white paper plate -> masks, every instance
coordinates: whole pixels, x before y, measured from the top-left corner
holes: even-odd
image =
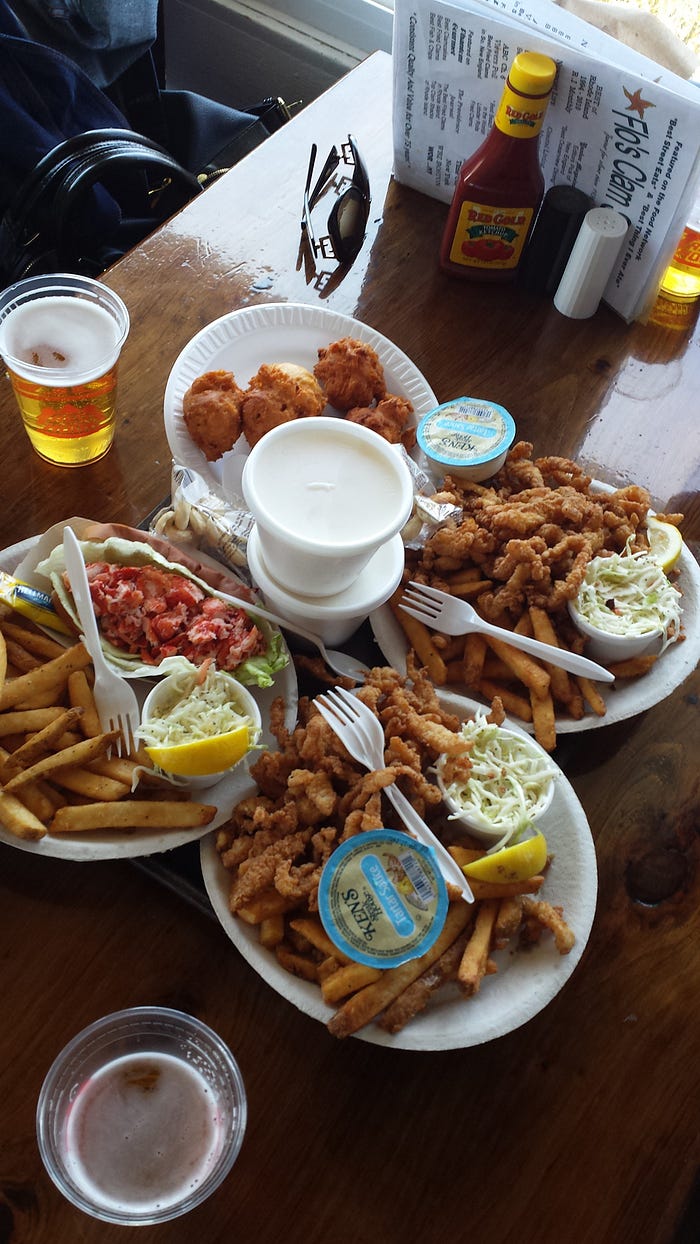
[[[406,355],[388,339],[360,321],[327,309],[303,304],[286,303],[258,305],[229,313],[207,325],[183,349],[172,368],[165,391],[164,414],[166,435],[174,461],[195,471],[212,486],[221,487],[228,479],[237,480],[240,474],[231,460],[248,452],[247,442],[242,437],[234,448],[215,462],[208,462],[189,436],[182,413],[183,396],[194,380],[207,371],[221,369],[232,371],[239,386],[244,388],[263,363],[293,362],[312,371],[318,360],[318,350],[347,335],[373,346],[383,366],[388,390],[411,401],[417,419],[438,405],[437,399],[421,373]],[[333,408],[327,407],[324,413],[334,414]]]
[[[256,789],[247,769],[258,754],[254,752],[218,783],[202,792],[198,802],[216,805],[218,810],[213,822],[201,829],[170,830],[153,828],[149,830],[91,832],[71,835],[47,835],[38,841],[26,841],[18,838],[0,824],[0,842],[35,854],[79,861],[86,861],[141,857],[168,850],[198,839],[227,820],[234,805]],[[277,676],[271,689],[249,688],[260,706],[263,726],[262,740],[269,748],[278,746],[269,731],[270,705],[279,694],[285,697],[285,723],[291,729],[296,722],[298,690],[295,670],[292,661]],[[0,569],[12,573],[24,560],[33,556],[41,538],[35,536],[0,552]],[[133,683],[141,703],[152,686],[153,679],[141,679]]]
[[[440,989],[425,1012],[413,1019],[400,1034],[390,1035],[371,1023],[356,1036],[371,1043],[413,1050],[453,1049],[478,1045],[513,1031],[541,1011],[556,996],[573,972],[585,948],[593,922],[597,891],[597,872],[595,851],[586,816],[569,782],[560,771],[551,806],[538,822],[554,857],[541,896],[563,908],[565,917],[575,934],[576,943],[569,955],[560,956],[548,934],[539,945],[522,952],[504,951],[495,953],[499,973],[485,979],[477,996],[465,1000],[454,985]],[[323,1001],[318,987],[293,976],[280,967],[273,953],[259,945],[258,932],[230,913],[228,902],[231,880],[216,852],[214,834],[203,839],[200,848],[202,872],[209,899],[226,933],[250,965],[275,990],[304,1013],[321,1022],[328,1022],[333,1012]],[[446,709],[463,717],[474,712],[476,703],[461,696],[444,696]]]
[[[634,716],[658,704],[674,691],[694,670],[700,658],[700,569],[688,548],[684,544],[678,567],[680,572],[677,583],[683,593],[682,622],[685,639],[669,646],[647,674],[635,679],[620,680],[618,684],[596,684],[606,703],[607,712],[602,718],[589,711],[582,719],[575,720],[557,716],[556,726],[557,734],[586,731],[614,724]],[[383,605],[371,614],[370,622],[374,636],[387,662],[401,673],[405,672],[407,645],[404,633],[388,605]],[[444,690],[460,695],[462,688],[454,685]],[[527,732],[533,733],[532,723],[520,723]],[[443,688],[438,688],[438,693],[443,699]]]

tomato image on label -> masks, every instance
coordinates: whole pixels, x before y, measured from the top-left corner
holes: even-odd
[[[515,253],[514,247],[500,238],[481,237],[474,239],[470,238],[462,242],[461,251],[466,257],[488,263],[498,260],[509,260]]]

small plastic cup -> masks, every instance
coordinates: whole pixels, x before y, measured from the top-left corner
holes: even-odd
[[[574,601],[568,601],[568,611],[573,622],[577,629],[588,641],[586,655],[603,664],[627,660],[654,652],[660,652],[663,638],[663,631],[662,627],[637,635],[613,634],[593,625],[579,612]]]
[[[117,363],[129,330],[129,314],[123,301],[107,286],[90,278],[65,273],[30,278],[7,287],[0,295],[0,353],[7,369],[28,437],[39,456],[52,464],[64,466],[84,466],[104,456],[113,443],[116,421]]]
[[[142,707],[141,725],[146,728],[152,720],[167,716],[168,708],[180,699],[184,680],[182,674],[174,673],[158,681],[147,696]],[[260,708],[251,693],[231,675],[219,670],[218,682],[229,687],[229,700],[240,714],[249,716],[254,724],[252,730],[256,743],[261,733],[262,723]],[[165,758],[157,767],[162,771],[176,776],[176,784],[185,786],[191,790],[204,790],[218,783],[244,756],[222,768],[217,768],[197,774],[185,773],[181,766],[169,770]],[[209,738],[225,743],[221,751],[225,753],[227,736],[215,735]]]
[[[396,448],[372,430],[339,418],[321,416],[295,420],[270,430],[256,443],[246,461],[241,479],[244,498],[256,522],[261,552],[269,574],[287,591],[307,597],[327,597],[348,589],[381,546],[397,534],[409,518],[414,501],[411,474]]]
[[[168,1221],[195,1208],[217,1188],[233,1166],[243,1141],[247,1114],[246,1096],[241,1074],[229,1049],[212,1029],[188,1014],[160,1007],[138,1007],[107,1015],[80,1032],[56,1058],[42,1086],[37,1107],[37,1136],[41,1157],[52,1180],[70,1203],[99,1220],[132,1226]]]

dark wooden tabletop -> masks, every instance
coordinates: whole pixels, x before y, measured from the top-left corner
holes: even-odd
[[[700,1084],[697,1011],[700,982],[698,875],[698,672],[661,703],[632,720],[566,738],[556,753],[588,816],[598,858],[600,896],[589,944],[572,977],[548,1007],[523,1027],[481,1047],[438,1053],[395,1051],[352,1039],[341,1043],[275,993],[240,957],[217,922],[127,862],[73,863],[1,846],[0,1244],[110,1244],[125,1239],[126,1229],[91,1221],[64,1200],[44,1172],[35,1141],[35,1103],[47,1068],[66,1041],[100,1015],[134,1004],[165,1004],[195,1013],[222,1034],[239,1060],[249,1097],[249,1126],[232,1174],[209,1200],[185,1219],[139,1231],[138,1241],[304,1241],[310,1244],[472,1239],[483,1244],[680,1244],[700,1238],[697,1173]],[[376,53],[105,275],[130,308],[132,326],[120,368],[120,416],[114,448],[102,462],[77,470],[54,468],[35,456],[23,434],[7,380],[0,385],[0,457],[4,468],[0,528],[4,547],[73,514],[137,524],[169,491],[171,458],[163,425],[163,393],[178,352],[201,327],[229,310],[264,302],[303,302],[353,315],[387,336],[420,367],[440,401],[465,393],[503,403],[538,453],[575,456],[602,481],[646,485],[658,509],[685,512],[684,538],[696,557],[700,546],[698,395],[700,384],[697,313],[678,319],[673,305],[658,303],[649,323],[628,326],[604,306],[586,322],[563,318],[546,299],[515,288],[455,283],[438,272],[437,254],[446,208],[392,181],[391,58]],[[310,143],[323,152],[353,132],[368,164],[373,197],[368,234],[358,260],[343,278],[313,277],[299,257],[300,208]]]

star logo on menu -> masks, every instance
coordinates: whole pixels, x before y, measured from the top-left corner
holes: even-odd
[[[629,102],[626,111],[636,111],[643,121],[645,110],[650,107],[655,107],[655,104],[642,98],[642,88],[637,89],[634,93],[630,93],[624,86],[623,91]]]

